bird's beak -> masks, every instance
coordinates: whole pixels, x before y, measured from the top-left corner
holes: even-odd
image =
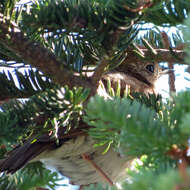
[[[164,75],[172,73],[174,73],[175,70],[174,69],[170,69],[166,67],[162,67],[162,71],[160,73],[161,76]]]

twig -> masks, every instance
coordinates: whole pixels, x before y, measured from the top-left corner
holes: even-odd
[[[173,94],[171,93],[176,93],[175,80],[175,76],[174,72],[170,72],[169,75],[168,84],[169,82],[169,90],[171,96]],[[165,32],[163,32],[161,33],[163,42],[166,49],[169,49],[170,45],[170,44],[168,36]],[[172,70],[174,70],[174,66],[172,62],[170,61],[168,61],[168,68]]]
[[[184,64],[184,62],[179,62],[176,58],[172,56],[170,50],[167,49],[155,48],[155,50],[157,53],[157,55],[156,56],[152,56],[149,50],[144,47],[140,47],[140,48],[143,53],[145,58],[149,57],[156,62],[171,62],[181,64],[179,63]],[[124,62],[130,63],[134,63],[134,61],[142,61],[147,62],[147,59],[144,59],[140,58],[134,53],[132,48],[128,48],[127,52],[127,56]],[[184,60],[186,53],[182,50],[176,50],[174,47],[173,51],[180,59]]]
[[[182,158],[179,163],[178,165],[178,169],[181,176],[184,181],[184,182],[188,182],[189,181],[189,177],[187,173],[187,168],[188,166],[185,160],[185,159]]]
[[[91,92],[90,96],[96,95],[95,94],[99,85],[99,82],[102,76],[105,71],[105,70],[108,65],[108,60],[105,59],[107,58],[103,58],[102,60],[95,70],[91,78],[92,83],[94,87],[92,91]]]
[[[180,190],[189,189],[190,187],[190,181],[189,183],[190,177],[187,172],[188,165],[185,159],[182,158],[179,163],[178,166],[179,173],[183,181],[183,183],[181,184],[176,185],[174,188],[174,190]]]
[[[187,154],[188,149],[189,149],[188,147],[184,149],[180,149],[180,148],[176,146],[178,145],[173,145],[173,146],[166,154],[170,156],[172,158],[178,161],[179,162],[178,165],[178,170],[181,177],[183,181],[183,183],[175,185],[176,186],[172,189],[175,190],[183,190],[187,188],[188,190],[190,187],[190,177],[188,173],[187,174],[187,169],[190,164],[189,160],[189,156]]]
[[[89,155],[88,155],[85,153],[81,155],[83,159],[87,161],[97,172],[98,174],[99,172],[99,175],[103,177],[103,179],[107,181],[109,185],[113,186],[113,182],[111,180],[105,173],[102,169],[97,166],[95,162],[94,162],[90,159]]]

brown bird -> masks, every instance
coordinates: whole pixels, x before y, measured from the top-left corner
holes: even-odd
[[[168,71],[170,70],[161,68],[158,63],[132,63],[128,64],[122,65],[114,71],[110,72],[107,73],[103,75],[102,80],[106,87],[106,81],[109,79],[111,81],[113,89],[114,88],[116,88],[118,82],[120,83],[121,87],[121,91],[123,91],[130,88],[130,92],[141,92],[145,94],[157,94],[156,92],[155,85],[158,79],[164,74],[166,74],[170,72]],[[105,94],[101,93],[102,97],[103,96]]]
[[[28,140],[22,145],[18,146],[8,153],[6,158],[0,162],[0,171],[2,172],[13,173],[23,167],[29,162],[41,161],[42,162],[49,167],[54,168],[62,174],[70,179],[70,183],[81,186],[96,183],[107,183],[112,185],[125,176],[125,169],[131,165],[131,159],[119,154],[111,147],[106,154],[103,154],[106,146],[94,147],[95,141],[87,133],[88,126],[82,122],[80,129],[75,129],[70,131],[66,134],[58,136],[60,140],[61,145],[56,148],[56,140],[49,134],[42,135],[37,141],[31,143],[33,139]],[[135,63],[126,65],[123,72],[121,68],[103,75],[102,80],[105,83],[108,78],[111,82],[114,89],[118,80],[121,85],[121,89],[124,90],[130,88],[130,91],[141,92],[146,94],[151,93],[155,93],[155,84],[158,78],[164,73],[157,63]],[[105,96],[106,92],[101,87],[97,90],[99,94]]]

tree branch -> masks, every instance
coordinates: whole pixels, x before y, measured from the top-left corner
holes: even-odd
[[[87,78],[83,79],[79,76],[76,75],[68,69],[66,68],[65,64],[57,60],[53,53],[52,53],[47,49],[34,42],[29,41],[19,29],[16,25],[8,20],[7,21],[1,13],[0,15],[0,42],[6,47],[10,50],[14,52],[29,64],[37,68],[53,79],[53,81],[61,85],[67,85],[70,87],[76,86],[80,86],[92,89],[92,91],[96,91],[96,86],[92,85],[100,79],[102,74],[102,70],[104,70],[105,66],[102,62],[97,68],[92,78]],[[150,61],[161,62],[166,62],[179,63],[180,58],[182,60],[180,63],[184,63],[183,60],[186,55],[183,50],[183,46],[181,49],[177,48],[172,51],[176,54],[176,57],[171,54],[170,50],[166,49],[155,49],[158,55],[152,55],[150,51],[144,47],[139,47],[144,54],[145,59],[139,58],[135,52],[134,52],[132,48],[128,48],[127,53],[127,57],[124,62],[124,64],[120,64],[120,70],[125,70],[125,63],[130,64],[136,62],[146,62]],[[177,56],[179,59],[176,58]]]
[[[18,28],[15,24],[4,18],[2,14],[0,14],[0,40],[3,45],[10,50],[14,52],[25,61],[32,66],[37,68],[44,73],[49,76],[57,83],[63,85],[67,85],[70,87],[77,86],[81,86],[87,88],[92,88],[89,81],[85,80],[83,80],[78,76],[74,75],[74,73],[67,69],[64,63],[61,62],[57,60],[53,53],[52,53],[47,49],[34,42],[29,41],[24,35]]]
[[[12,94],[5,95],[7,94],[2,92],[0,96],[0,106],[3,104],[8,102],[9,100],[14,99],[20,98],[24,99],[25,98],[29,98],[29,97],[38,93],[39,93],[39,91],[35,93],[21,94],[23,95],[19,94],[18,95],[14,94],[10,95]]]
[[[184,58],[186,55],[187,54],[183,50],[175,49],[174,47],[173,52],[175,53],[176,57],[174,57],[171,53],[169,49],[158,49],[156,48],[154,49],[157,53],[158,54],[153,56],[151,52],[147,49],[144,47],[140,47],[141,50],[144,54],[145,59],[139,58],[133,51],[133,49],[129,48],[127,52],[127,56],[125,60],[128,63],[134,63],[134,61],[140,62],[145,61],[143,62],[148,62],[148,59],[153,60],[155,62],[172,62],[176,63],[185,64],[184,62],[179,62],[179,59],[184,60]]]
[[[169,90],[171,96],[172,93],[176,93],[175,82],[175,76],[174,72],[170,72],[172,73],[169,73],[169,77],[168,81],[169,85]],[[162,32],[161,34],[162,36],[162,40],[165,47],[165,48],[169,49],[170,47],[170,43],[168,35],[167,36],[166,32]],[[174,69],[174,67],[173,63],[168,61],[168,68],[172,70]]]
[[[106,69],[106,68],[109,64],[108,60],[103,57],[101,61],[100,62],[100,63],[96,68],[91,78],[92,83],[94,87],[92,91],[91,92],[90,96],[96,95],[95,94],[99,85],[99,82]]]

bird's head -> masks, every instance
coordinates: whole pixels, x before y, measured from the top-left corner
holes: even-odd
[[[154,86],[155,82],[163,75],[163,70],[159,65],[159,64],[154,62],[150,62],[146,63],[143,62],[139,63],[134,63],[126,64],[125,68],[126,69],[121,72],[123,72],[128,75],[129,75],[146,84],[150,86]]]
[[[122,85],[122,88],[125,88],[126,85],[130,87],[131,91],[142,92],[146,94],[149,93],[156,93],[155,90],[155,85],[157,81],[163,74],[167,74],[169,72],[167,69],[163,69],[158,63],[152,62],[135,62],[133,63],[124,63],[126,64],[120,66],[113,71],[107,73],[104,78],[106,79],[109,78],[114,82],[120,81]]]

